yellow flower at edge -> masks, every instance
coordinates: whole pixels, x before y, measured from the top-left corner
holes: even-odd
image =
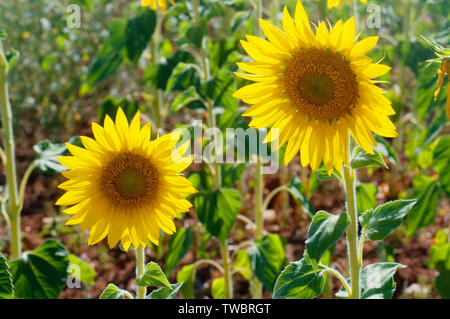
[[[154,10],[156,10],[156,6],[158,3],[158,7],[162,9],[162,11],[165,11],[167,8],[167,0],[141,0],[141,4],[143,7],[147,7],[149,6]],[[175,4],[173,0],[170,0],[170,2],[173,6]]]
[[[344,23],[340,21],[329,31],[325,22],[320,23],[314,34],[303,6],[299,0],[297,4],[294,21],[285,7],[283,18],[283,31],[273,26],[264,20],[260,20],[260,25],[268,40],[247,34],[247,41],[241,41],[243,47],[255,62],[238,63],[239,67],[247,73],[235,73],[240,77],[255,82],[240,89],[234,93],[234,97],[252,105],[242,116],[254,116],[249,125],[255,128],[273,127],[264,142],[271,142],[278,138],[279,148],[287,143],[284,161],[288,164],[296,154],[300,152],[302,166],[311,165],[312,170],[316,170],[323,162],[330,175],[334,167],[339,171],[343,164],[349,164],[349,138],[350,134],[367,153],[374,154],[372,147],[377,145],[372,133],[387,137],[395,137],[399,135],[388,116],[395,114],[390,102],[383,94],[382,89],[376,86],[374,79],[384,74],[391,69],[387,66],[375,63],[365,54],[375,46],[378,40],[376,36],[370,37],[355,43],[356,32],[354,17]],[[274,134],[273,129],[278,129],[278,134]]]
[[[339,7],[347,0],[329,0],[328,0],[328,8]],[[363,4],[367,3],[367,0],[360,0]],[[354,0],[348,0],[347,1],[347,2],[351,2]],[[320,0],[315,0],[318,1]]]
[[[192,158],[181,158],[189,145],[186,144],[172,152],[181,134],[176,131],[150,141],[151,129],[148,123],[141,128],[139,111],[134,117],[130,126],[123,111],[119,108],[115,122],[107,115],[103,127],[96,123],[92,124],[94,139],[82,135],[81,140],[85,148],[66,144],[72,156],[58,157],[59,162],[71,170],[62,173],[68,180],[57,186],[67,192],[55,204],[69,207],[63,212],[72,215],[67,225],[80,224],[81,229],[90,229],[89,244],[93,245],[108,237],[108,243],[111,248],[121,241],[123,248],[127,251],[131,244],[135,247],[146,246],[149,240],[158,246],[160,229],[169,234],[176,232],[173,218],[177,218],[177,212],[188,212],[192,204],[183,198],[196,192],[190,181],[179,174],[192,163]]]
[[[450,60],[446,59],[444,59],[443,63],[442,63],[440,68],[438,70],[438,87],[435,92],[434,97],[435,102],[441,90],[444,80],[444,75],[447,74],[447,77],[450,77]],[[447,118],[450,119],[450,84],[448,84],[447,87],[446,111]]]

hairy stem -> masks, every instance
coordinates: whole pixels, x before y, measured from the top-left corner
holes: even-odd
[[[10,257],[12,260],[20,258],[22,250],[21,245],[21,227],[20,204],[18,201],[18,185],[16,172],[14,139],[12,121],[12,115],[11,106],[9,101],[7,80],[8,64],[3,49],[3,45],[0,39],[0,107],[2,122],[2,129],[6,159],[6,163],[5,167],[6,171],[6,176],[9,198],[7,202],[6,209],[10,219],[11,249],[11,255]]]
[[[144,274],[145,270],[145,248],[140,245],[136,250],[136,278],[140,278]],[[136,285],[136,293],[137,299],[145,299],[146,292],[146,288],[147,287],[143,286]]]
[[[359,258],[358,235],[358,218],[356,201],[355,170],[344,165],[343,172],[347,202],[347,209],[350,220],[350,224],[347,231],[348,254],[351,279],[351,295],[349,295],[351,299],[360,299],[360,267]]]
[[[229,260],[228,246],[226,240],[224,244],[220,243],[222,261],[223,263],[223,271],[225,283],[225,298],[228,299],[233,299],[233,288],[232,277],[231,266]]]

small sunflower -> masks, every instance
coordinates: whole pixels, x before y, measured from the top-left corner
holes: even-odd
[[[156,9],[157,4],[159,8],[161,8],[162,11],[165,11],[167,8],[167,0],[141,0],[141,4],[143,7],[147,7],[150,6],[153,10],[157,10]],[[175,4],[173,0],[169,0],[172,5],[174,5]]]
[[[450,79],[450,60],[446,59],[445,58],[442,62],[441,66],[438,70],[438,86],[435,92],[434,96],[434,100],[436,101],[441,90],[444,81],[444,77],[445,73]],[[448,83],[447,88],[446,113],[447,117],[449,120],[450,118],[450,83],[449,85]]]
[[[339,7],[347,0],[329,0],[328,0],[328,8]],[[360,0],[363,4],[367,3],[367,0]],[[348,0],[347,1],[347,2],[351,2],[354,0]],[[315,0],[317,1],[319,0]]]
[[[372,147],[377,145],[372,133],[387,137],[394,137],[398,135],[389,115],[395,114],[390,102],[373,80],[391,70],[387,66],[375,63],[365,54],[376,45],[378,37],[374,36],[355,43],[355,22],[353,17],[344,23],[340,20],[329,32],[324,21],[320,23],[314,35],[303,5],[298,1],[294,21],[285,7],[283,19],[283,31],[260,19],[260,25],[269,41],[248,34],[247,41],[241,41],[244,48],[255,62],[237,63],[240,68],[248,73],[235,73],[240,77],[256,82],[238,90],[234,95],[252,106],[242,115],[254,117],[250,123],[251,127],[260,128],[273,126],[265,141],[270,142],[278,138],[279,148],[287,143],[284,163],[289,163],[296,154],[300,151],[302,166],[310,164],[312,169],[316,170],[322,161],[330,174],[334,168],[340,170],[343,163],[349,164],[348,148],[350,134],[363,149],[370,154],[374,153]],[[273,128],[278,129],[279,134],[273,134]]]
[[[188,144],[173,150],[181,134],[176,131],[150,141],[151,128],[148,123],[141,128],[139,111],[134,117],[130,126],[123,111],[119,107],[115,123],[107,116],[104,123],[104,128],[96,123],[92,124],[94,139],[82,135],[81,140],[85,148],[69,144],[65,144],[73,156],[58,157],[59,162],[71,170],[61,173],[69,179],[57,187],[67,191],[56,203],[57,205],[72,206],[63,212],[72,215],[67,225],[81,224],[81,229],[90,229],[89,244],[92,245],[99,242],[107,236],[109,245],[112,249],[120,240],[124,249],[128,250],[131,244],[135,247],[146,246],[149,240],[158,246],[160,229],[169,234],[175,233],[176,229],[172,219],[177,217],[177,212],[187,212],[192,205],[183,197],[196,192],[191,183],[179,173],[190,165],[192,158],[182,158]]]

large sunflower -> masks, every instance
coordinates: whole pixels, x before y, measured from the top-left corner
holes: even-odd
[[[269,41],[248,34],[247,41],[241,41],[244,48],[255,62],[238,63],[239,67],[250,74],[236,73],[240,77],[256,82],[238,90],[234,95],[252,106],[242,115],[254,117],[250,123],[251,127],[260,128],[273,126],[265,142],[270,142],[278,137],[273,131],[274,127],[279,130],[279,148],[288,142],[285,157],[285,163],[289,163],[300,150],[302,166],[310,164],[314,171],[323,162],[329,174],[335,168],[340,170],[343,163],[348,164],[349,133],[366,152],[373,154],[372,146],[376,145],[372,132],[387,137],[397,137],[397,131],[388,116],[395,114],[390,102],[372,80],[388,72],[390,68],[384,65],[374,63],[365,54],[374,47],[379,37],[374,36],[355,43],[355,22],[353,17],[343,24],[340,20],[329,32],[325,22],[321,22],[313,34],[307,15],[299,0],[296,9],[294,21],[285,7],[283,19],[283,31],[260,19],[260,25]]]
[[[149,6],[154,10],[156,10],[157,3],[159,5],[157,6],[163,10],[161,11],[165,11],[167,8],[167,0],[141,0],[141,4],[143,7],[147,7]],[[175,4],[173,0],[170,0],[170,2],[173,6]]]
[[[94,139],[82,135],[81,139],[85,149],[67,143],[68,149],[73,156],[58,157],[58,161],[71,170],[61,173],[69,179],[58,187],[67,191],[55,204],[64,206],[75,205],[63,211],[74,216],[66,223],[70,225],[81,224],[81,229],[90,229],[89,244],[96,244],[107,236],[111,249],[120,241],[126,251],[132,243],[134,247],[146,246],[149,240],[158,245],[160,228],[165,232],[171,234],[177,231],[172,218],[177,217],[177,212],[187,212],[192,205],[183,197],[196,192],[191,183],[179,173],[190,165],[192,158],[181,158],[186,146],[173,150],[181,134],[174,132],[160,137],[150,142],[151,129],[148,123],[141,128],[139,111],[135,116],[129,126],[124,111],[118,109],[115,124],[108,115],[105,119],[104,128],[96,123],[92,124]]]

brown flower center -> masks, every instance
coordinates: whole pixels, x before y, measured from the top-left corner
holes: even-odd
[[[351,110],[356,104],[358,96],[358,85],[356,81],[356,76],[350,66],[350,64],[341,54],[326,50],[315,48],[304,49],[295,53],[287,65],[284,78],[286,93],[293,105],[300,112],[306,113],[311,118],[317,120],[331,120],[338,119],[343,115]]]
[[[140,206],[155,199],[157,194],[159,181],[159,174],[157,170],[150,160],[138,154],[126,153],[121,153],[115,156],[104,168],[100,180],[101,189],[107,198],[115,205],[122,207],[131,207]]]

